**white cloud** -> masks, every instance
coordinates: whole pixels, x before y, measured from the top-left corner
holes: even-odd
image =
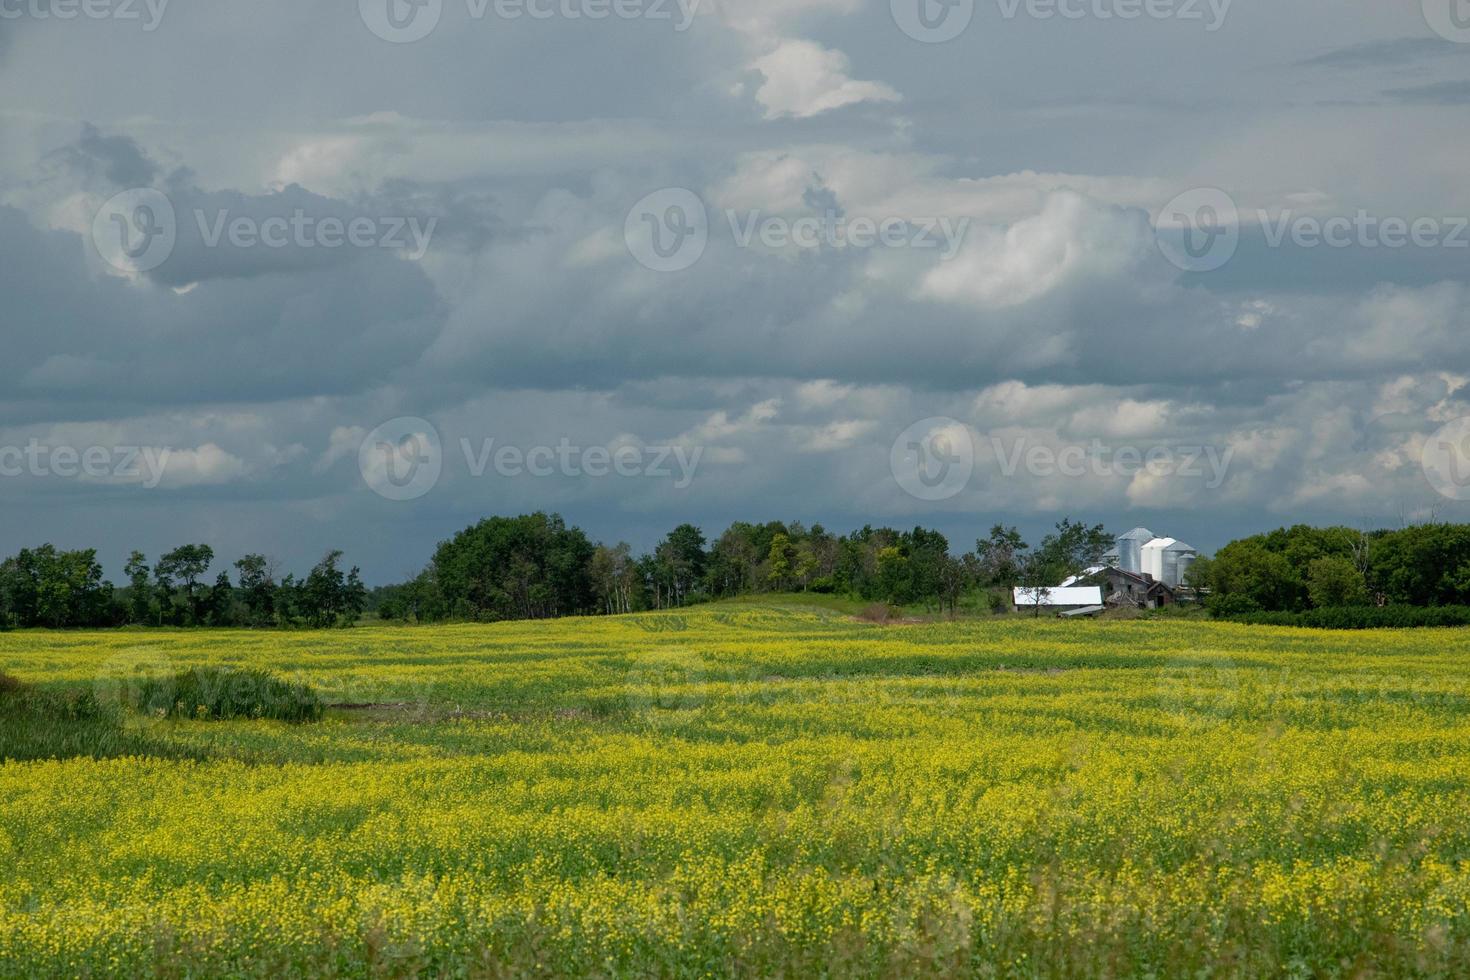
[[[1137,267],[1153,243],[1141,214],[1106,206],[1071,191],[1049,194],[1040,213],[1003,229],[972,228],[966,245],[955,259],[932,268],[923,279],[920,295],[992,309],[1019,306],[1067,285],[1089,278],[1116,278]]]
[[[825,453],[850,448],[855,442],[877,429],[877,423],[873,420],[840,420],[820,427],[804,434],[799,443],[801,450],[807,452]]]
[[[902,100],[897,92],[883,83],[855,80],[849,77],[850,61],[844,53],[804,40],[786,39],[778,42],[773,50],[755,59],[751,67],[762,74],[765,80],[755,94],[768,119],[786,117],[805,118],[845,106],[866,102],[892,103]]]
[[[168,488],[179,488],[228,484],[250,475],[251,469],[243,459],[230,453],[213,443],[207,443],[193,449],[151,450],[164,460],[162,480],[160,486]]]

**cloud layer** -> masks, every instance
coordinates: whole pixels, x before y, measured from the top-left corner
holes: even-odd
[[[966,30],[942,44],[926,44],[892,5],[836,0],[668,8],[675,16],[508,18],[447,2],[436,30],[413,44],[384,42],[351,10],[267,1],[249,9],[166,6],[155,30],[118,19],[0,21],[0,245],[7,384],[0,391],[0,471],[19,458],[22,472],[0,476],[0,552],[43,540],[101,546],[108,562],[196,537],[301,563],[343,545],[377,582],[414,570],[438,539],[485,513],[554,507],[600,536],[644,545],[680,519],[717,527],[733,517],[936,524],[962,544],[999,519],[1036,529],[1068,513],[1119,525],[1155,524],[1201,547],[1286,520],[1382,524],[1467,513],[1426,481],[1420,459],[1431,433],[1470,410],[1470,234],[1455,231],[1470,205],[1463,179],[1470,47],[1438,37],[1417,11],[1351,0],[1327,24],[1306,0],[1231,10],[1220,31],[1183,20],[1038,19],[978,4]],[[363,478],[363,440],[400,416],[430,423],[444,471],[428,494],[389,501]],[[692,483],[648,475],[475,471],[490,442],[522,451],[700,453]],[[937,417],[970,434],[973,476],[939,501],[909,493],[892,468],[899,434]],[[1202,187],[1227,192],[1232,253],[1210,272],[1182,267],[1154,231],[1166,204]],[[117,248],[141,243],[156,215],[106,209],[140,190],[161,195],[173,213],[168,258],[148,269],[117,262]],[[109,454],[98,475],[72,477],[58,446]],[[125,450],[166,462],[157,481],[117,471]],[[1347,219],[1344,244],[1304,244],[1298,231]],[[1380,235],[1396,221],[1436,232],[1393,248]],[[650,234],[678,271],[652,269],[635,236]],[[637,209],[680,191],[698,210]],[[98,234],[133,233],[99,252]]]

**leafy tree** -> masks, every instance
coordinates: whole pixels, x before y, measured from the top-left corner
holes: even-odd
[[[763,554],[757,541],[757,527],[744,522],[737,522],[729,527],[715,542],[709,552],[706,570],[707,587],[710,594],[717,597],[729,597],[752,591],[757,585],[757,572]]]
[[[666,587],[671,605],[684,605],[699,585],[705,580],[707,559],[704,534],[692,524],[683,524],[672,530],[654,554],[659,567],[657,575],[658,581]]]
[[[245,607],[248,624],[254,626],[265,626],[274,623],[277,585],[274,580],[275,575],[271,562],[264,555],[249,554],[234,562],[237,570],[241,601]]]
[[[796,551],[787,534],[779,533],[773,537],[768,551],[766,580],[771,587],[778,590],[788,588],[792,580]]]
[[[951,617],[955,616],[959,599],[975,584],[978,567],[971,556],[966,556],[969,561],[946,554],[941,560],[938,583],[938,596],[941,609],[947,608]]]
[[[201,620],[200,596],[197,582],[208,570],[214,559],[214,552],[207,544],[185,545],[163,555],[155,566],[155,575],[160,587],[161,606],[170,607],[174,596],[174,585],[177,580],[182,580],[184,595],[184,606],[181,617],[187,625],[197,625]]]
[[[536,514],[514,518],[490,517],[438,546],[430,568],[447,605],[449,615],[477,620],[536,619],[591,612],[597,607],[589,567],[595,548],[579,528],[567,528],[559,515]]]
[[[641,591],[636,564],[632,558],[631,547],[625,542],[613,547],[600,545],[595,548],[589,567],[589,574],[602,611],[610,615],[632,612],[634,608],[635,596]]]
[[[1197,577],[1211,593],[1209,604],[1213,610],[1228,608],[1237,612],[1253,609],[1269,611],[1295,611],[1304,607],[1307,595],[1305,584],[1284,554],[1268,550],[1260,541],[1249,539],[1228,544],[1202,569],[1197,569]]]
[[[978,540],[975,552],[983,583],[987,585],[1003,587],[1008,589],[1020,584],[1025,554],[1030,549],[1015,527],[1006,528],[1001,525],[994,525],[990,531],[989,538]]]
[[[359,618],[366,603],[366,590],[360,579],[360,570],[355,567],[344,575],[340,567],[343,554],[339,549],[327,553],[308,575],[297,593],[297,609],[308,625],[317,628],[329,628],[341,625],[350,625]]]
[[[1349,558],[1335,556],[1323,556],[1312,560],[1308,567],[1307,587],[1313,606],[1320,608],[1362,605],[1367,603],[1368,597],[1366,582],[1363,575]]]
[[[1088,526],[1080,522],[1074,522],[1068,518],[1057,523],[1055,533],[1046,536],[1036,550],[1031,571],[1033,581],[1040,584],[1053,584],[1101,563],[1102,556],[1113,546],[1114,540],[1101,524]]]
[[[141,551],[132,551],[125,567],[125,573],[129,580],[128,600],[130,621],[135,624],[146,624],[153,619],[153,598],[149,580],[151,571],[146,562],[146,557]]]
[[[880,550],[877,555],[877,580],[879,595],[887,601],[896,605],[906,605],[914,600],[912,565],[908,556],[903,548],[898,546],[889,546]]]
[[[115,625],[121,618],[121,611],[115,608],[112,585],[105,581],[94,550],[60,551],[49,543],[34,549],[23,549],[14,557],[0,564],[0,615],[11,626],[60,628]]]
[[[235,591],[230,581],[228,572],[222,570],[216,578],[214,585],[209,589],[202,602],[202,616],[205,623],[212,626],[226,626],[233,625],[237,622],[234,609],[235,601]]]

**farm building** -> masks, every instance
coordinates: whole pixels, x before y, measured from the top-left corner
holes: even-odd
[[[1109,607],[1156,608],[1173,604],[1177,601],[1175,590],[1163,583],[1143,574],[1126,571],[1118,567],[1107,565],[1099,565],[1088,568],[1078,575],[1065,579],[1059,586],[1096,585],[1101,589],[1104,604]]]
[[[1094,608],[1100,612],[1104,607],[1102,589],[1098,586],[1074,586],[1042,589],[1023,587],[1013,589],[1013,602],[1018,611],[1034,610],[1038,607],[1049,613],[1056,614]]]
[[[1174,590],[1162,582],[1154,580],[1144,575],[1127,572],[1117,568],[1108,568],[1098,576],[1104,595],[1104,603],[1110,607],[1151,609],[1174,604],[1177,600]]]

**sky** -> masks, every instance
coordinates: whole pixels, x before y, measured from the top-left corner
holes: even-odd
[[[1033,540],[1064,516],[1180,537],[1206,553],[1238,536],[1300,522],[1385,528],[1470,514],[1470,0],[1072,0],[367,0],[171,3],[166,0],[0,0],[0,555],[40,543],[95,548],[115,580],[128,553],[207,541],[225,564],[259,551],[299,572],[336,547],[375,584],[416,574],[440,540],[487,515],[556,510],[597,539],[645,548],[685,520],[714,536],[733,519],[937,527],[966,549],[994,523],[1017,524]]]

